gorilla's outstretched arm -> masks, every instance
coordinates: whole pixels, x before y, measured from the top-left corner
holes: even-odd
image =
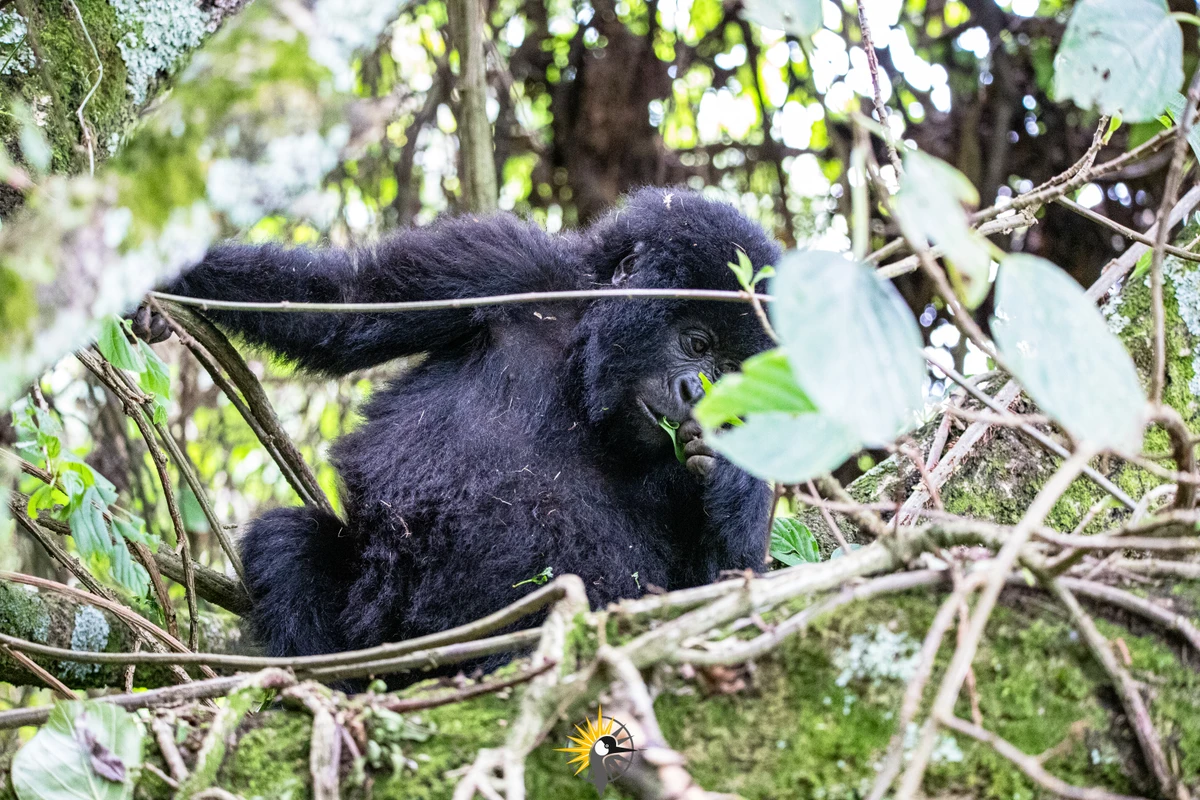
[[[394,302],[474,297],[528,291],[549,291],[577,288],[585,278],[573,261],[572,250],[535,227],[507,215],[483,219],[453,218],[426,228],[403,231],[372,246],[349,250],[289,248],[275,246],[224,245],[212,249],[201,263],[163,290],[169,293],[224,301],[297,302]],[[396,357],[425,351],[461,349],[480,342],[491,317],[486,309],[465,309],[375,314],[345,313],[259,312],[209,310],[205,313],[224,327],[311,370],[337,375],[378,364]]]

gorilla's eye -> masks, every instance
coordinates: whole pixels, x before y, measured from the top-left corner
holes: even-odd
[[[704,337],[697,334],[691,334],[687,336],[688,348],[694,356],[700,356],[706,353],[709,349],[709,343]]]

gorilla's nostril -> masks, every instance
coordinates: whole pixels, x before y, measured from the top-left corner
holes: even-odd
[[[687,405],[691,406],[700,400],[705,394],[702,384],[697,375],[681,376],[677,381],[676,391],[679,398]]]

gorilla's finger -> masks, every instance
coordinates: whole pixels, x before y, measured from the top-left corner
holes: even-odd
[[[700,439],[702,435],[702,430],[700,424],[694,419],[690,418],[681,423],[676,433],[677,440],[685,444],[691,441]]]
[[[685,465],[687,470],[696,478],[702,480],[706,479],[716,463],[715,457],[708,455],[696,455],[687,458]]]
[[[132,316],[131,320],[133,333],[139,338],[145,340],[149,340],[150,336],[150,329],[152,321],[152,313],[149,307],[143,304],[139,306]]]
[[[170,338],[173,332],[165,318],[158,314],[152,314],[149,330],[149,336],[147,341],[152,344],[164,341]]]

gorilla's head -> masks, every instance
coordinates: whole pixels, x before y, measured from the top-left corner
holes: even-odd
[[[703,394],[700,372],[713,381],[771,344],[750,304],[686,300],[612,300],[593,302],[580,322],[573,361],[582,402],[591,422],[628,443],[628,454],[641,458],[658,455],[671,458],[671,441],[659,426],[662,419],[680,424]],[[777,262],[781,250],[762,228],[730,206],[683,189],[643,189],[587,231],[587,263],[598,284],[622,288],[740,289],[728,262],[736,262],[741,249],[757,269]]]

